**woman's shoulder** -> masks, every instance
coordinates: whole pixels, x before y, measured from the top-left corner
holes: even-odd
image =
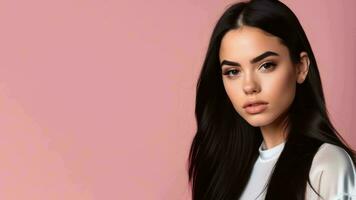
[[[333,144],[329,143],[323,143],[319,148],[314,157],[313,161],[313,165],[321,169],[352,169],[354,166],[352,160],[350,156],[343,148]]]
[[[326,199],[334,199],[339,196],[346,197],[351,197],[356,200],[356,173],[354,164],[350,156],[343,148],[333,144],[327,143],[323,143],[319,148],[314,157],[311,167],[309,175],[313,186],[318,186],[314,189],[318,189],[322,196],[327,197]]]

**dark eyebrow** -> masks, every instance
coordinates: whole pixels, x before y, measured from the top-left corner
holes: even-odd
[[[252,64],[253,64],[269,56],[279,56],[279,54],[275,52],[271,51],[266,51],[266,52],[254,58],[249,62]],[[224,59],[220,66],[222,67],[225,63],[225,65],[236,66],[242,66],[239,63],[231,61],[225,60]]]

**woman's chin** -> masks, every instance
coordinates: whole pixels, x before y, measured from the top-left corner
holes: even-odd
[[[273,119],[268,118],[265,116],[251,116],[253,117],[249,116],[251,117],[247,117],[244,119],[248,122],[247,123],[254,127],[261,127],[266,126],[272,123]]]

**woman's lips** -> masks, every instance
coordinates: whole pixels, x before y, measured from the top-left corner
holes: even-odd
[[[245,109],[247,113],[252,114],[257,114],[262,112],[267,109],[267,103],[258,103],[256,104],[255,104],[248,106],[243,109]]]

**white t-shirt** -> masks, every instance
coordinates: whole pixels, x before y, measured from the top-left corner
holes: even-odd
[[[316,191],[326,200],[356,200],[356,173],[355,168],[350,157],[344,149],[335,145],[328,143],[323,143],[320,147],[314,157],[309,174],[311,183]],[[265,149],[265,145],[263,141],[259,148],[259,156],[255,163],[249,180],[244,191],[243,192],[240,200],[261,200],[265,199],[266,192],[267,188],[263,189],[266,184],[274,166],[284,147],[286,141],[269,149]],[[305,198],[307,200],[317,200],[321,199],[312,189],[307,182]]]

